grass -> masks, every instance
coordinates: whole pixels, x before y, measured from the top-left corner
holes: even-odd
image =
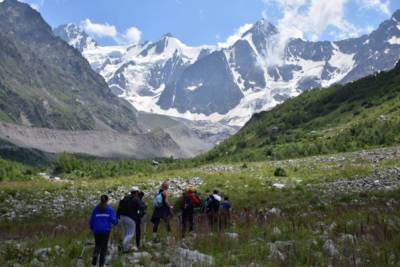
[[[336,160],[330,160],[331,156],[306,158],[297,160],[252,162],[229,164],[230,169],[218,170],[219,164],[188,169],[165,170],[153,173],[103,179],[79,178],[66,183],[51,182],[38,178],[33,180],[5,182],[0,183],[0,198],[3,202],[11,196],[17,199],[35,200],[37,196],[44,195],[46,191],[56,196],[63,195],[66,199],[83,198],[85,194],[96,197],[101,193],[115,190],[120,186],[130,186],[137,183],[142,187],[148,187],[150,181],[160,181],[165,178],[181,177],[186,178],[198,176],[204,178],[204,184],[197,188],[202,193],[217,188],[225,195],[229,195],[234,208],[232,223],[232,227],[225,231],[239,233],[239,240],[229,239],[222,233],[210,234],[204,218],[198,226],[197,236],[186,241],[191,249],[196,249],[215,258],[216,266],[245,265],[255,263],[264,266],[322,266],[326,265],[343,266],[363,265],[376,266],[388,266],[397,264],[400,260],[400,254],[398,248],[400,244],[400,218],[398,214],[400,191],[326,194],[322,195],[319,186],[323,183],[344,179],[353,179],[371,174],[375,170],[380,170],[399,166],[396,159],[383,160],[374,165],[364,159],[352,154],[340,154],[334,156]],[[55,218],[43,213],[28,219],[0,220],[0,228],[4,230],[0,236],[1,240],[16,240],[26,242],[26,250],[22,256],[11,244],[6,248],[0,264],[4,265],[7,261],[29,263],[34,256],[33,251],[38,248],[60,246],[64,252],[59,254],[52,254],[45,266],[53,266],[67,262],[74,262],[81,251],[84,241],[90,234],[86,226],[90,208],[76,207],[72,212],[68,211],[61,218]],[[337,258],[330,257],[325,254],[322,247],[327,239],[333,240],[341,256]],[[284,256],[284,261],[271,257],[270,249],[276,241],[289,242],[278,249]],[[257,213],[278,207],[282,212],[282,216],[269,218],[265,221]],[[341,238],[345,234],[350,234],[356,237],[356,243],[349,245]],[[287,177],[278,177],[273,174],[278,167],[284,169]],[[179,241],[178,223],[175,217],[174,224],[174,235]],[[55,235],[55,228],[59,225],[65,225],[66,229]],[[280,189],[271,186],[277,182],[285,184],[286,188]],[[281,234],[273,235],[273,227],[278,227]],[[151,237],[149,225],[145,235],[148,241]],[[112,266],[121,266],[117,259]],[[86,253],[86,260],[89,260],[90,253]],[[146,200],[151,203],[151,195]],[[161,227],[164,237],[166,232]],[[115,233],[114,241],[119,234]],[[166,261],[161,257],[158,261]],[[145,261],[145,265],[151,264]]]
[[[395,69],[367,77],[345,85],[335,85],[324,90],[316,89],[305,92],[299,96],[289,99],[271,110],[255,114],[249,122],[240,130],[238,134],[226,140],[209,152],[194,159],[201,162],[221,161],[226,162],[234,161],[299,158],[315,155],[355,151],[363,149],[394,145],[400,143],[400,122],[399,118],[400,112],[399,102],[400,98],[400,88],[398,83],[400,75],[400,64]]]

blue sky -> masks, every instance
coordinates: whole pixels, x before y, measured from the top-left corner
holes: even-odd
[[[74,23],[82,26],[101,43],[106,44],[133,42],[149,40],[154,41],[158,39],[165,33],[171,33],[187,44],[191,45],[214,44],[225,41],[228,37],[239,33],[245,29],[244,25],[258,21],[263,17],[286,32],[289,37],[300,37],[312,40],[332,40],[358,36],[374,29],[384,20],[389,18],[394,11],[400,8],[400,0],[111,0],[24,0],[40,11],[47,22],[53,27],[66,23]]]

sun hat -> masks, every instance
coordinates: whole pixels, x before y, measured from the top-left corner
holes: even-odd
[[[140,192],[139,187],[135,186],[133,186],[130,191],[133,192],[139,192],[139,190]]]

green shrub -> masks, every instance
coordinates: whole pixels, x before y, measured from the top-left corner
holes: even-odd
[[[287,173],[286,172],[283,168],[279,167],[277,168],[276,168],[274,172],[274,176],[281,177],[287,177]]]

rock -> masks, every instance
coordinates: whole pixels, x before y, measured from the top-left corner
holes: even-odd
[[[279,189],[281,189],[285,187],[287,185],[279,183],[278,183],[274,183],[273,182],[272,187]]]
[[[152,258],[151,254],[145,251],[141,252],[137,252],[133,253],[133,257],[136,259],[141,259],[145,258],[150,259]]]
[[[237,233],[225,233],[225,236],[230,239],[235,240],[237,240],[239,238],[239,234]]]
[[[355,237],[353,235],[349,234],[342,234],[339,239],[339,241],[343,242],[354,243],[355,239]]]
[[[34,258],[30,263],[31,266],[34,267],[42,267],[45,265],[36,258]]]
[[[325,254],[331,257],[335,257],[339,255],[339,253],[332,240],[328,240],[324,243],[323,248],[323,250]]]
[[[53,235],[56,236],[64,233],[69,229],[66,226],[62,225],[59,225],[55,227],[53,231]]]
[[[195,264],[195,265],[206,266],[211,266],[214,264],[214,260],[212,256],[206,255],[199,252],[181,248],[177,248],[173,253],[173,255],[171,258],[171,262],[179,266],[191,266]]]
[[[279,217],[281,214],[281,210],[278,208],[272,208],[267,212],[267,216],[275,216]]]
[[[269,257],[271,260],[278,261],[285,261],[286,259],[285,255],[279,250],[278,246],[274,243],[269,243]]]
[[[135,267],[138,263],[139,265],[140,259],[138,259],[133,256],[128,256],[126,257],[125,258],[125,265],[135,265]]]
[[[33,255],[39,259],[40,261],[45,262],[49,260],[49,256],[51,255],[52,249],[50,248],[42,248],[34,251]]]
[[[273,236],[277,236],[281,234],[281,230],[276,226],[272,229],[272,234]]]
[[[78,259],[75,266],[78,267],[85,267],[85,261],[82,259]]]
[[[329,231],[333,231],[337,226],[336,222],[334,222],[329,226],[328,230],[329,228]]]

